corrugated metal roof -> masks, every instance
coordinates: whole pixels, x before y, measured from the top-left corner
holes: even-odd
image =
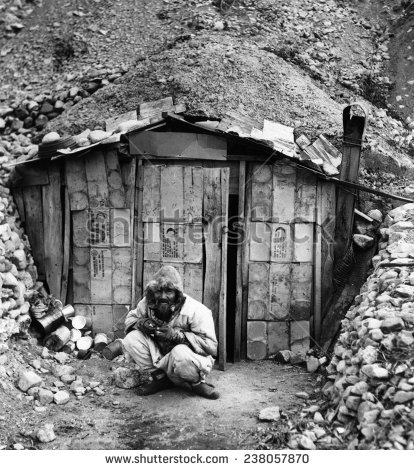
[[[302,165],[330,176],[338,174],[338,168],[341,162],[342,154],[322,135],[310,145],[306,138],[295,142],[294,133],[294,128],[266,119],[260,121],[249,117],[237,111],[228,112],[218,123],[211,121],[192,123],[170,110],[183,111],[185,107],[174,106],[171,98],[165,98],[156,102],[143,103],[140,107],[140,114],[141,120],[131,120],[132,112],[111,118],[113,132],[111,136],[99,142],[86,146],[73,149],[58,149],[52,160],[69,156],[81,156],[96,147],[120,142],[121,136],[152,129],[169,122],[179,123],[194,132],[204,132],[235,139],[239,142],[245,141],[251,145],[257,146],[258,152],[287,158],[301,163]],[[10,167],[42,160],[36,157],[29,160],[25,156],[5,165]],[[163,119],[159,116],[163,112]]]

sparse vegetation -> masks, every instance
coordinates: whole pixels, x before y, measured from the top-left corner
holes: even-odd
[[[369,101],[376,106],[382,108],[387,108],[388,98],[392,85],[378,80],[379,79],[370,73],[369,74],[363,75],[360,81],[359,85],[361,94],[365,99]]]

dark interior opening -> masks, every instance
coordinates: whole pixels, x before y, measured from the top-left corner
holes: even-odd
[[[229,196],[228,219],[228,227],[227,280],[227,319],[226,324],[227,330],[226,334],[227,346],[227,359],[230,363],[234,361],[234,341],[235,329],[236,307],[237,273],[237,245],[239,240],[238,235],[238,224],[239,220],[238,215],[238,205],[239,199],[238,195],[230,194]]]

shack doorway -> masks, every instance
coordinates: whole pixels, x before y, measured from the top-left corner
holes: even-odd
[[[227,235],[229,192],[229,167],[211,167],[194,164],[188,165],[180,165],[168,163],[162,164],[147,160],[138,165],[138,196],[142,194],[142,199],[138,203],[138,213],[136,229],[138,236],[134,263],[138,288],[136,294],[137,301],[143,294],[143,288],[162,265],[169,264],[175,267],[182,277],[185,292],[212,310],[219,342],[219,364],[222,369],[226,361],[227,318]]]

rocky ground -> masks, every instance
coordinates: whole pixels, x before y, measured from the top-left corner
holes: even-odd
[[[254,118],[269,118],[294,127],[296,134],[305,133],[312,138],[322,132],[339,148],[342,134],[341,108],[351,100],[362,100],[370,111],[359,180],[368,186],[411,197],[413,193],[414,115],[410,88],[414,83],[414,61],[411,55],[414,11],[410,1],[388,0],[239,0],[228,12],[219,11],[219,2],[207,0],[130,0],[0,0],[0,166],[16,157],[32,158],[42,134],[53,129],[64,135],[102,127],[105,118],[135,109],[140,102],[169,96],[186,105],[189,115],[219,117],[233,108]],[[213,379],[224,396],[215,404],[176,390],[150,398],[137,397],[131,390],[116,389],[111,368],[118,367],[97,356],[85,362],[46,351],[27,336],[25,319],[36,288],[40,288],[28,245],[7,188],[8,172],[0,169],[0,268],[2,304],[0,323],[0,447],[5,448],[272,448],[413,448],[412,405],[414,399],[411,310],[413,301],[411,266],[379,266],[380,261],[411,263],[413,215],[411,206],[391,211],[384,227],[380,254],[374,260],[376,268],[343,323],[343,330],[328,368],[319,367],[320,375],[310,375],[298,366],[279,366],[273,361],[233,366],[225,375],[214,370]],[[359,200],[361,209],[391,209],[394,201],[364,196]],[[189,425],[184,411],[198,409],[197,426]],[[243,413],[234,401],[234,383],[240,393]],[[20,332],[19,339],[8,338]]]
[[[262,409],[277,406],[285,416],[296,416],[304,398],[298,398],[295,394],[306,391],[312,402],[320,392],[321,383],[301,368],[288,365],[278,365],[273,361],[242,363],[232,366],[224,373],[214,369],[210,379],[222,395],[220,399],[214,402],[195,396],[188,390],[174,389],[148,397],[138,397],[132,389],[117,388],[114,371],[129,367],[125,362],[109,362],[96,354],[88,361],[80,361],[62,353],[49,352],[33,340],[16,339],[10,342],[8,350],[0,350],[0,448],[5,449],[241,449],[257,448],[265,440],[270,417],[265,412],[258,416]],[[128,385],[133,385],[134,375],[130,376]],[[234,400],[236,388],[238,400]]]

